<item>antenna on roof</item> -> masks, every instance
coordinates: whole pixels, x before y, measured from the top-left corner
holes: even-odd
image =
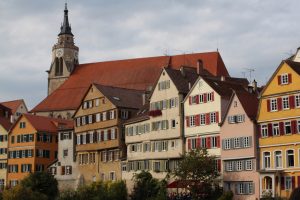
[[[248,71],[249,75],[249,81],[253,80],[252,79],[252,72],[253,72],[256,70],[252,68],[244,68]]]

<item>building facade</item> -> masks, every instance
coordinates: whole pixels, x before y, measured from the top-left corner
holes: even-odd
[[[182,67],[181,70],[176,70],[168,68],[163,69],[149,99],[149,108],[143,108],[136,117],[137,118],[125,124],[126,135],[127,155],[127,160],[122,163],[122,177],[126,182],[130,191],[133,186],[132,178],[135,173],[142,170],[148,170],[154,178],[161,179],[165,178],[168,172],[173,170],[177,165],[180,157],[184,152],[183,127],[183,108],[181,103],[189,90],[189,86],[197,79],[198,75],[194,69]]]
[[[68,127],[67,126],[63,127],[60,127],[58,133],[58,154],[57,159],[54,163],[50,165],[48,169],[51,174],[55,177],[58,182],[58,186],[60,190],[72,189],[76,189],[78,187],[79,183],[78,171],[77,167],[76,158],[76,149],[75,151],[76,143],[76,136],[74,132],[74,127],[73,125]]]
[[[299,158],[300,154],[300,123],[299,119],[300,113],[299,106],[300,108],[300,62],[299,58],[300,54],[298,49],[297,53],[292,57],[286,60],[282,61],[268,82],[261,95],[258,115],[259,131],[260,167],[260,195],[263,196],[270,193],[273,197],[289,197],[293,189],[300,186],[300,162]]]
[[[221,142],[222,146],[221,151],[221,156],[223,168],[222,172],[223,176],[223,189],[226,191],[231,190],[234,195],[233,200],[250,200],[259,199],[259,175],[258,168],[259,164],[257,147],[257,130],[256,117],[258,106],[258,98],[256,92],[239,91],[233,93],[229,104],[223,119],[220,125],[221,127]]]
[[[28,110],[24,100],[23,99],[20,99],[16,100],[4,102],[1,102],[0,104],[1,104],[11,109],[12,114],[11,117],[11,122],[13,123],[23,114],[28,112]]]
[[[10,121],[9,117],[1,117],[0,115],[0,187],[1,191],[7,184],[7,180],[6,182],[7,176],[7,157],[8,139],[8,133],[11,126],[12,125]]]
[[[18,184],[22,179],[32,172],[41,171],[46,171],[48,166],[57,158],[57,153],[58,139],[57,137],[58,127],[62,127],[68,125],[71,121],[62,120],[51,118],[31,115],[29,114],[23,114],[12,127],[9,133],[8,147],[8,151],[7,182],[9,186],[14,186]]]
[[[123,121],[129,119],[142,105],[142,91],[119,88],[94,84],[90,86],[90,87],[83,100],[81,105],[76,112],[74,117],[76,122],[75,131],[77,140],[76,145],[77,162],[80,178],[80,184],[92,182],[100,180],[104,181],[109,180],[113,181],[121,179],[121,175],[120,160],[126,158],[126,150],[124,133],[122,130]]]

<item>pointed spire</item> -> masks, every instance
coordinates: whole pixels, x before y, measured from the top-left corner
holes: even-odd
[[[71,27],[69,23],[68,16],[68,14],[67,3],[65,3],[64,18],[63,24],[62,24],[60,33],[57,35],[68,34],[73,36],[72,32],[71,31]]]

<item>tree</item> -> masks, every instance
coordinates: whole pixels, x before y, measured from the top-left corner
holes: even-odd
[[[299,200],[300,198],[300,187],[297,187],[299,188],[294,189],[289,199],[290,200]]]
[[[44,194],[49,198],[47,199],[55,199],[58,194],[58,185],[57,181],[52,175],[45,172],[35,172],[28,175],[28,176],[21,181],[20,185],[26,188],[28,188],[34,192],[36,192]]]
[[[14,187],[13,188],[4,190],[3,193],[3,200],[46,200],[48,199],[46,195],[38,192],[33,191],[29,188],[27,188],[21,185],[18,185]]]
[[[179,180],[184,182],[184,181],[188,183],[187,188],[191,193],[193,199],[209,199],[210,191],[212,191],[212,187],[216,179],[219,175],[219,173],[215,166],[216,158],[215,156],[209,155],[207,149],[203,148],[193,150],[181,156],[181,160],[179,161],[178,168],[175,169],[173,173],[174,177]]]
[[[154,199],[157,195],[159,191],[159,182],[158,180],[153,178],[151,174],[147,171],[143,171],[139,173],[134,175],[133,179],[134,181],[134,188],[131,196],[131,200],[138,200],[142,199],[147,200]]]

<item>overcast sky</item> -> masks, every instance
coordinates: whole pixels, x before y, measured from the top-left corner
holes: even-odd
[[[135,0],[68,0],[69,17],[76,44],[80,49],[78,62],[82,63],[139,57],[160,56],[166,54],[171,55],[198,52],[214,51],[218,49],[231,76],[243,77],[248,68],[256,69],[252,76],[262,85],[264,85],[280,62],[295,52],[300,45],[300,23],[299,0],[280,1],[268,0],[235,1],[231,0],[153,0],[149,1]],[[47,75],[45,71],[49,69],[51,60],[51,48],[57,41],[57,36],[63,18],[64,0],[0,0],[0,101],[24,98],[30,110],[45,97],[47,92]],[[249,79],[249,73],[245,74]]]

